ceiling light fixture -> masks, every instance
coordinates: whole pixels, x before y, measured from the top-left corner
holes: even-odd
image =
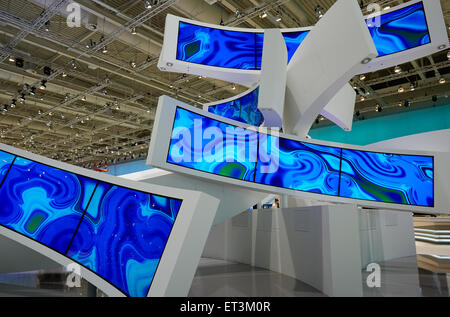
[[[363,81],[366,79],[366,76],[363,74],[360,75],[360,80]]]
[[[132,35],[136,35],[137,33],[136,28],[134,27],[131,28],[131,33]]]
[[[8,60],[10,61],[8,62],[15,62],[15,58],[11,56],[10,56]],[[450,51],[449,50],[449,52],[450,52]]]
[[[152,6],[150,2],[151,1],[145,1],[144,4],[145,9],[147,9],[147,10],[152,8]]]
[[[398,93],[403,93],[405,90],[401,85],[398,89]]]
[[[402,70],[400,66],[395,66],[394,71],[397,75],[398,74],[402,72]]]
[[[132,68],[136,68],[136,66],[137,66],[135,61],[131,61],[130,64],[130,65]]]
[[[442,78],[439,79],[439,83],[441,84],[445,84],[446,83],[446,79],[442,77]]]
[[[103,55],[104,54],[108,53],[108,50],[106,45],[105,45],[102,50]]]
[[[323,15],[323,11],[324,9],[319,5],[317,5],[314,11],[315,11],[315,16],[320,19],[321,18],[322,18],[324,14]]]

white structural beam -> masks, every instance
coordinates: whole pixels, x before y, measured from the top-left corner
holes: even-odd
[[[350,84],[346,84],[331,100],[325,107],[322,111],[321,115],[333,122],[347,132],[352,130],[356,93]]]
[[[286,45],[283,37],[279,29],[269,29],[264,31],[264,42],[262,59],[260,85],[258,103],[258,107],[264,117],[265,120],[264,127],[281,127],[284,109],[287,74],[287,64],[288,60]]]
[[[283,126],[285,132],[296,134],[301,137],[306,136],[315,120],[325,107],[350,79],[362,70],[365,65],[378,55],[377,51],[366,25],[358,3],[354,0],[342,1],[336,2],[321,19],[302,43],[301,49],[297,50],[290,63],[288,69],[286,101]],[[336,42],[336,34],[340,34],[339,39]]]

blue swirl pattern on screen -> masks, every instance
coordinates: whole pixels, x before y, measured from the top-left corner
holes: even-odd
[[[210,106],[208,109],[209,112],[234,120],[251,125],[256,126],[261,126],[264,121],[263,115],[257,107],[259,98],[259,87],[247,94],[239,98],[222,104]]]
[[[399,155],[367,152],[348,150],[343,149],[343,154],[340,193],[342,197],[368,200],[392,203],[413,205],[430,207],[434,206],[433,167],[433,157]]]
[[[3,180],[9,168],[15,157],[14,155],[1,151],[0,152],[0,185]]]
[[[248,70],[253,69],[261,70],[264,35],[263,33],[252,33],[233,31],[226,31],[180,22],[179,29],[179,36],[177,46],[177,60],[211,66]],[[376,26],[370,18],[366,22],[380,57],[386,55],[400,52],[427,44],[431,42],[426,16],[422,1],[398,10],[380,15],[381,25]],[[288,52],[288,63],[310,31],[297,31],[295,32],[283,32]]]
[[[68,255],[109,281],[130,296],[137,297],[143,297],[147,295],[150,286],[181,205],[181,201],[140,192],[100,182],[95,193],[69,251]]]
[[[222,167],[230,165],[222,154],[216,157],[213,148],[220,145],[226,148],[224,134],[229,125],[193,112],[177,107],[167,162],[173,164],[217,175],[226,176],[270,186],[333,196],[390,203],[428,207],[434,207],[434,158],[430,156],[418,156],[387,154],[350,150],[298,141],[256,132],[251,132],[249,140],[242,138],[238,146],[240,150],[247,148],[253,149],[250,156],[238,161],[238,172],[231,172],[232,168],[225,172]],[[192,137],[195,133],[199,140],[195,145]],[[211,128],[216,130],[207,132]],[[254,137],[258,140],[256,145]]]
[[[208,118],[178,107],[175,116],[174,124],[167,162],[189,168],[219,175],[247,181],[253,181],[257,153],[258,133],[246,130]]]
[[[341,149],[332,147],[310,144],[263,134],[260,134],[260,148],[255,181],[257,183],[284,188],[321,194],[338,196]],[[262,170],[269,167],[268,164],[274,165],[276,171],[270,174],[270,169]],[[270,153],[264,149],[272,149],[276,149]]]
[[[0,224],[38,241],[61,253],[65,253],[67,249],[95,187],[96,181],[22,158],[17,157],[0,190]]]
[[[424,10],[423,3],[419,2],[410,6],[385,14],[381,15],[381,24],[378,28],[370,18],[366,22],[379,54],[379,57],[399,52],[423,45],[430,43],[431,41]]]
[[[247,69],[255,69],[255,33],[238,32],[209,28],[187,23],[179,21],[179,31],[177,55],[177,59],[188,62],[226,68]]]

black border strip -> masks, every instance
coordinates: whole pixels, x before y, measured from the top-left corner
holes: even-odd
[[[14,157],[8,168],[7,172],[6,172],[4,177],[3,178],[1,183],[0,184],[0,188],[2,187],[12,167],[17,157],[17,156],[11,153],[5,152],[6,153],[12,155],[14,155]]]
[[[265,184],[253,181],[236,178],[229,176],[221,175],[174,163],[169,162],[170,149],[173,142],[168,142],[168,145],[166,161],[167,164],[184,168],[221,177],[249,183],[252,183],[264,186],[296,191],[319,195],[364,201],[368,201],[378,203],[382,203],[396,205],[408,206],[426,208],[435,208],[435,194],[434,190],[435,186],[435,173],[434,156],[430,155],[430,156],[425,155],[397,153],[389,153],[373,151],[368,151],[349,148],[334,147],[332,146],[313,143],[305,142],[281,136],[274,136],[275,137],[282,138],[298,142],[307,145],[309,144],[338,149],[344,150],[356,151],[368,153],[387,154],[392,155],[417,157],[428,158],[432,158],[433,166],[433,177],[432,181],[433,185],[433,205],[431,206],[405,204],[393,202],[375,201],[366,199],[337,196],[332,194],[320,193],[316,193],[308,191],[289,188]],[[244,129],[251,127],[242,127],[212,118],[206,116],[191,110],[189,110],[180,106],[176,106],[176,108],[173,119],[172,128],[172,135],[175,126],[176,116],[178,109],[182,109],[186,111],[200,116],[206,118],[231,126]],[[259,134],[263,134],[271,136],[271,134],[256,131],[259,141]],[[339,171],[341,177],[341,170],[340,172]],[[255,171],[256,174],[257,169]],[[341,161],[342,163],[342,156]]]

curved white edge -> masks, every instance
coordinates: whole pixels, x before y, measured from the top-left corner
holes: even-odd
[[[178,106],[203,116],[229,124],[254,131],[258,131],[257,128],[209,113],[167,96],[161,96],[159,102],[151,140],[147,164],[162,169],[187,175],[193,177],[198,177],[215,182],[225,183],[252,190],[283,195],[299,196],[302,198],[337,203],[356,204],[363,207],[374,208],[380,208],[428,214],[450,214],[449,208],[450,204],[450,163],[450,153],[439,153],[423,151],[399,150],[395,153],[389,150],[331,142],[317,141],[280,133],[279,137],[308,143],[348,149],[352,150],[371,151],[381,153],[388,153],[409,155],[434,156],[434,164],[435,176],[434,183],[435,190],[434,195],[435,207],[425,207],[378,202],[324,195],[281,188],[249,182],[242,181],[230,178],[195,170],[167,163],[167,157],[170,145],[176,108]]]
[[[226,99],[221,100],[214,102],[203,104],[203,110],[208,111],[209,111],[209,107],[223,104],[237,100],[249,94],[259,87],[259,83],[253,85],[247,90],[239,94]]]
[[[243,85],[249,87],[255,84],[259,79],[261,72],[258,70],[244,70],[216,67],[203,65],[180,61],[176,59],[178,36],[178,26],[180,21],[206,27],[232,31],[244,32],[263,33],[264,29],[253,29],[229,27],[205,23],[193,20],[183,18],[167,14],[163,47],[158,65],[160,70],[165,71],[205,76],[234,83]],[[365,66],[359,73],[367,73],[395,66],[430,55],[442,50],[448,49],[450,45],[447,35],[446,26],[440,1],[436,0],[413,0],[381,12],[365,16],[365,19],[388,13],[422,1],[427,19],[431,40],[429,44],[393,54],[373,59],[370,63]],[[282,33],[289,32],[308,31],[312,30],[314,26],[309,27],[282,29]],[[445,44],[445,48],[438,47]]]
[[[350,131],[352,130],[356,96],[356,92],[350,84],[346,84],[331,100],[325,107],[320,114],[337,125],[345,131]]]
[[[137,182],[89,170],[54,160],[18,149],[4,144],[0,144],[0,150],[43,164],[72,173],[119,186],[156,195],[179,199],[183,201],[153,279],[148,296],[187,296],[203,247],[214,219],[219,202],[217,199],[200,192],[168,187],[141,182]],[[61,265],[66,266],[76,261],[59,253],[44,245],[34,240],[0,225],[0,234],[36,251]],[[124,293],[106,280],[80,264],[82,277],[100,289],[109,296],[124,296]],[[196,233],[194,237],[189,231],[193,229]],[[184,263],[181,267],[179,262]]]

